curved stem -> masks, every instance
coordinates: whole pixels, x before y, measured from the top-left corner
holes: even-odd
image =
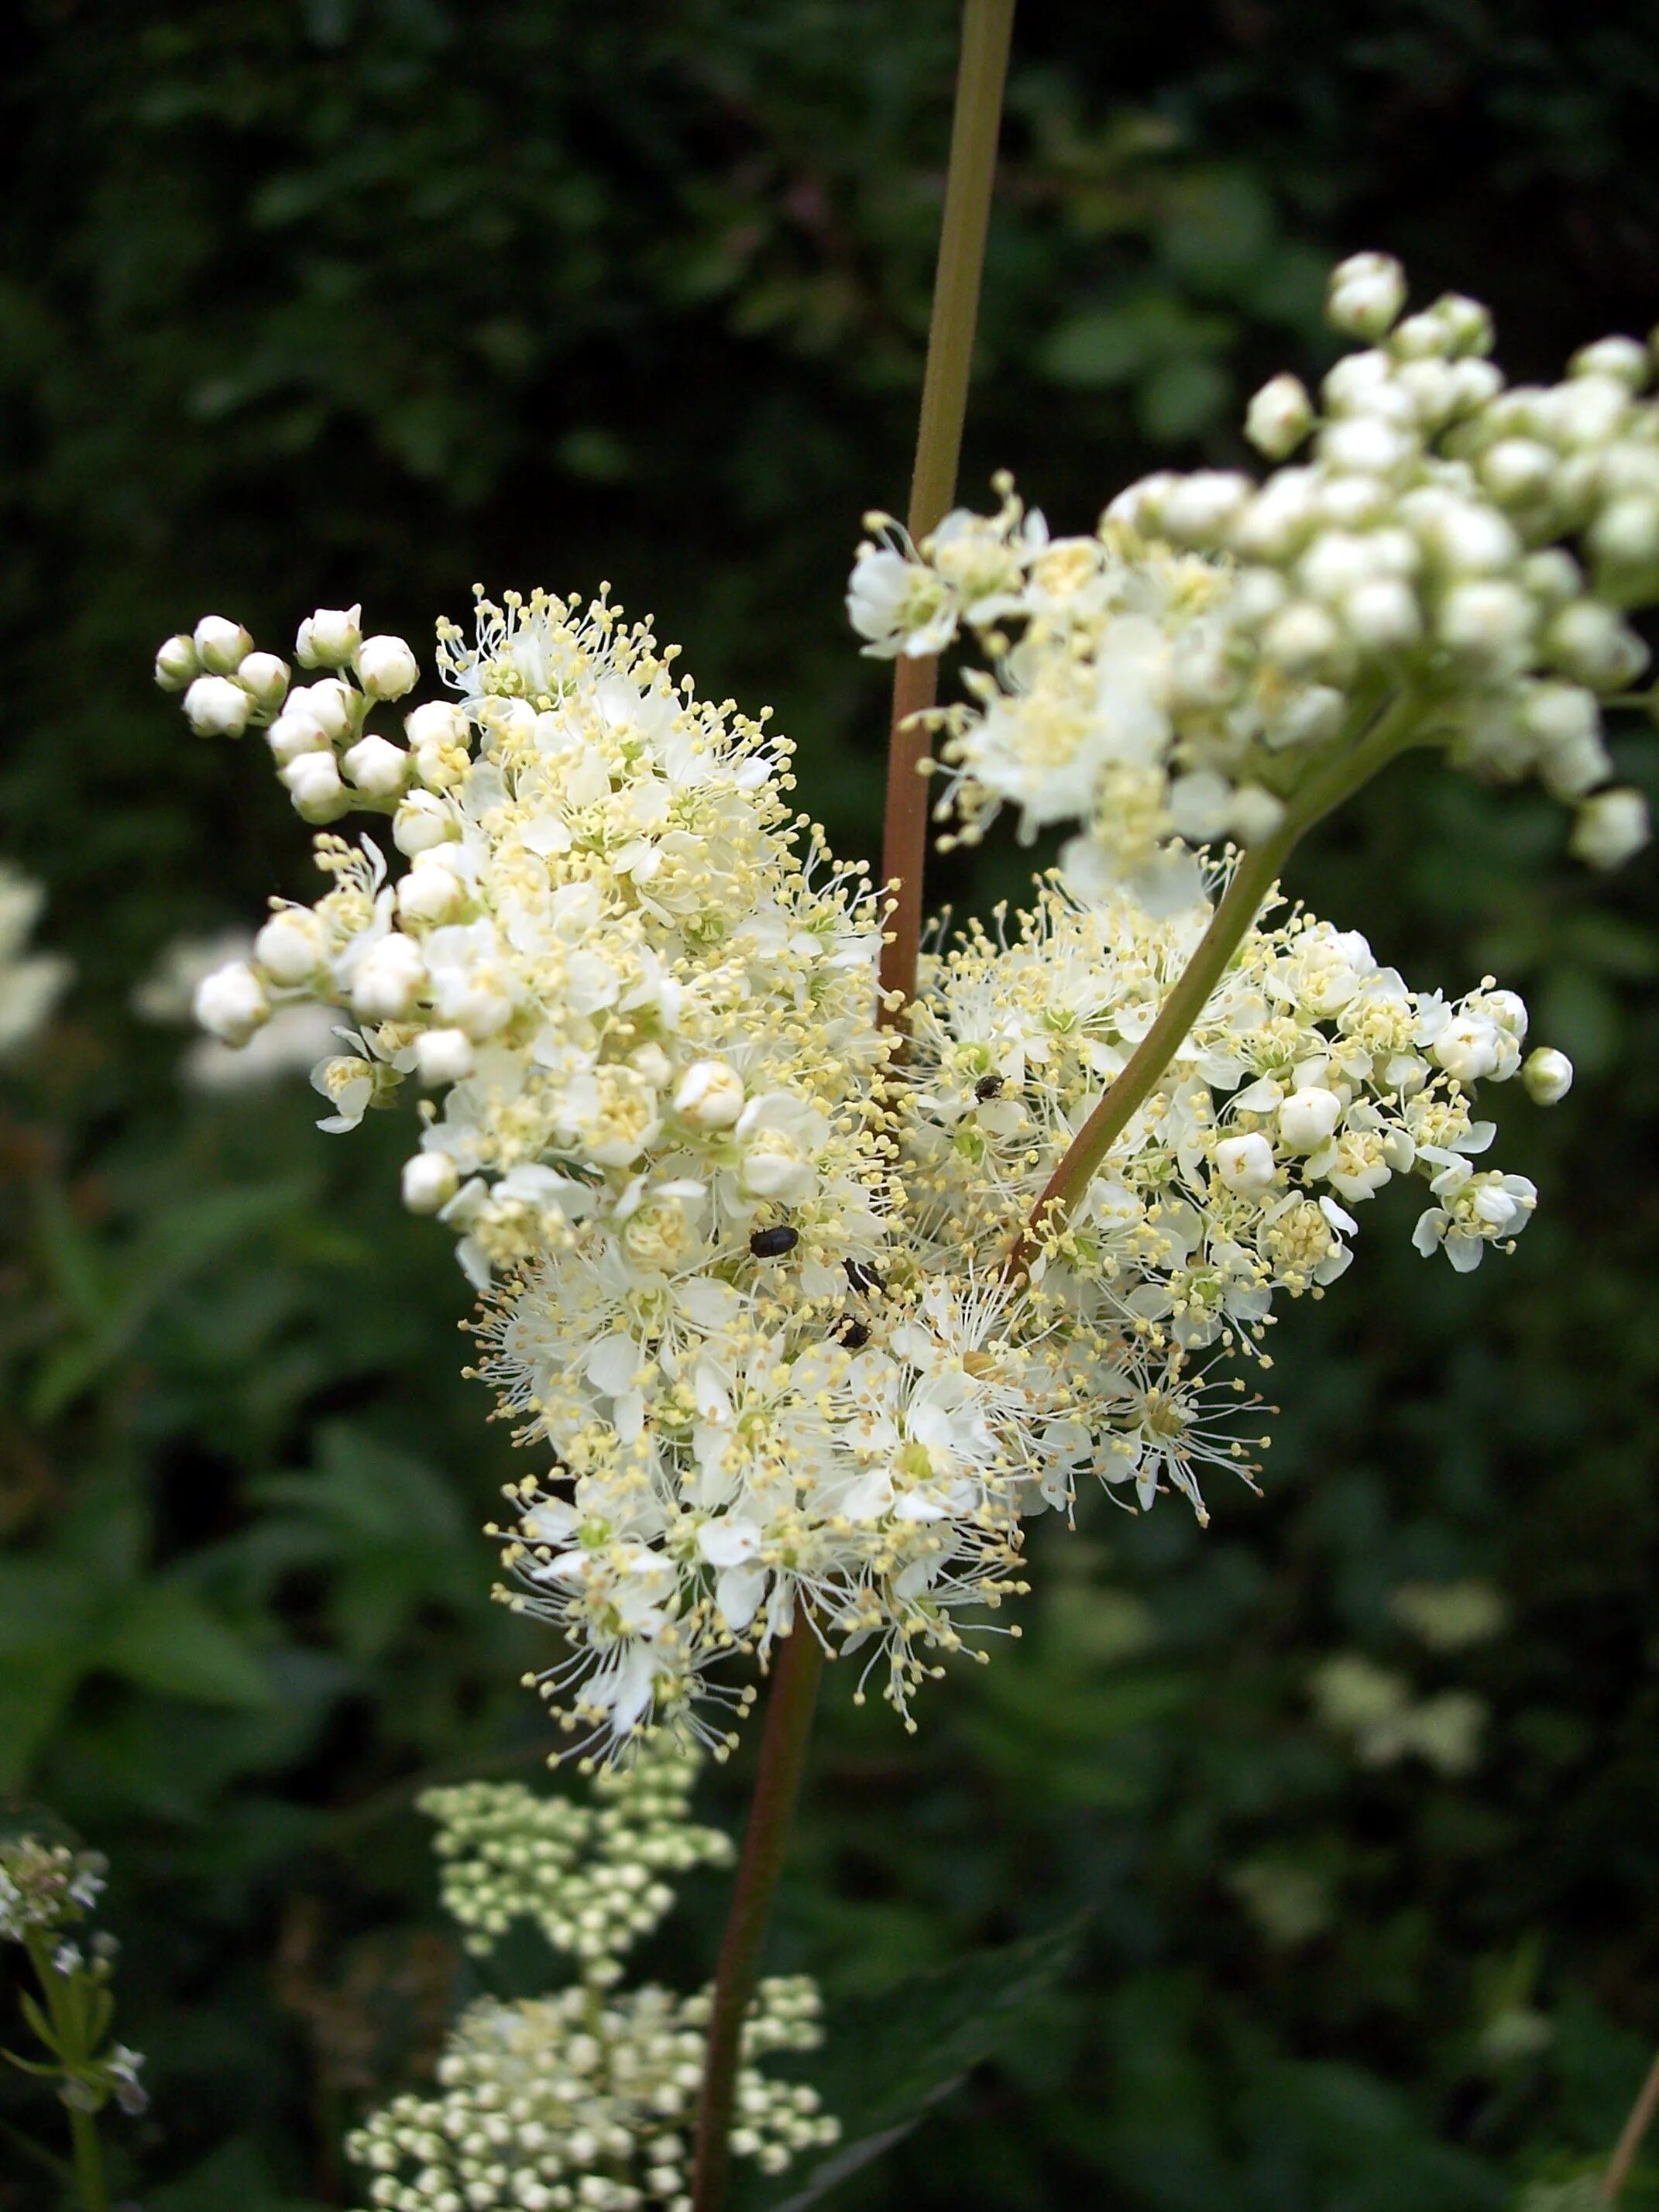
[[[1635,2157],[1659,2107],[1659,2056],[1656,2057],[1640,2088],[1600,2185],[1599,2193],[1605,2203],[1617,2204]]]
[[[730,2136],[744,2023],[757,1982],[760,1957],[799,1790],[823,1657],[823,1648],[799,1601],[792,1632],[782,1643],[768,1707],[755,1790],[716,1973],[699,2113],[692,2197],[693,2212],[717,2212],[725,2202],[730,2172]]]
[[[1149,1097],[1229,966],[1291,853],[1307,830],[1371,778],[1389,760],[1422,738],[1419,702],[1403,694],[1377,715],[1354,744],[1339,748],[1298,794],[1277,835],[1245,852],[1199,945],[1140,1043],[1065,1153],[1036,1205],[1005,1266],[1007,1279],[1025,1273],[1041,1247],[1064,1223],[1133,1115]]]
[[[954,499],[969,379],[1015,0],[966,0],[947,182],[908,520],[911,538],[919,544],[942,520]],[[935,702],[938,660],[900,657],[896,665],[888,761],[882,872],[896,898],[879,970],[884,999],[899,994],[898,1004],[884,1007],[884,1019],[896,1020],[914,990],[920,945],[928,794],[922,769],[930,751],[930,734],[912,719]]]

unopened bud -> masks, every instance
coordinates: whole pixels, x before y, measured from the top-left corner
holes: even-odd
[[[256,651],[246,655],[235,670],[236,681],[246,690],[260,709],[269,713],[281,703],[288,686],[290,673],[286,665],[276,654]]]
[[[293,988],[309,981],[319,969],[323,957],[324,929],[317,915],[309,908],[297,907],[279,908],[264,925],[254,941],[254,955],[260,969],[278,986]]]
[[[201,665],[192,637],[182,632],[167,640],[157,652],[155,663],[155,680],[161,689],[170,691],[182,690],[201,671]]]
[[[1600,869],[1616,869],[1648,843],[1650,836],[1649,810],[1644,795],[1634,789],[1619,788],[1601,792],[1581,805],[1568,848],[1575,856]]]
[[[402,749],[380,736],[371,734],[359,740],[343,755],[341,763],[347,778],[368,796],[383,799],[395,797],[405,787],[410,757]]]
[[[202,675],[191,682],[184,696],[184,710],[192,729],[200,736],[240,736],[246,728],[253,707],[247,692],[227,676]]]
[[[1534,1103],[1547,1106],[1559,1103],[1570,1091],[1574,1078],[1573,1065],[1566,1054],[1553,1048],[1540,1047],[1528,1056],[1521,1070],[1522,1085]]]
[[[365,693],[373,699],[394,700],[405,695],[418,681],[419,669],[413,652],[403,639],[389,635],[377,635],[363,641],[355,657],[355,666]]]
[[[422,1152],[405,1161],[401,1174],[401,1195],[407,1210],[418,1214],[434,1214],[455,1194],[459,1180],[454,1164],[447,1155],[435,1152]]]
[[[234,672],[244,658],[253,649],[253,639],[243,625],[216,615],[203,617],[197,624],[192,642],[204,669],[213,674],[228,676]]]
[[[319,610],[300,624],[295,656],[302,666],[337,668],[349,665],[362,641],[360,623],[361,605],[346,610]]]
[[[1275,1178],[1276,1164],[1271,1143],[1259,1132],[1223,1139],[1216,1147],[1217,1170],[1223,1182],[1231,1189],[1240,1194],[1257,1194],[1269,1188]]]
[[[393,933],[373,945],[358,965],[352,984],[352,1008],[363,1020],[395,1021],[404,1018],[412,1010],[428,978],[418,946],[408,937]]]
[[[435,794],[418,790],[405,793],[393,818],[392,840],[398,849],[410,858],[459,836],[459,828],[447,804]]]
[[[349,807],[351,799],[339,775],[337,764],[331,750],[303,752],[279,771],[279,779],[289,793],[296,811],[305,821],[321,825],[340,817]]]
[[[473,1072],[474,1058],[472,1041],[459,1028],[421,1031],[413,1041],[417,1079],[426,1087],[437,1087],[464,1080]]]
[[[209,1034],[231,1047],[242,1047],[270,1017],[270,1006],[259,978],[246,961],[229,963],[201,979],[193,994],[192,1008],[196,1021]]]
[[[1282,374],[1274,377],[1255,394],[1248,406],[1244,424],[1246,438],[1267,459],[1276,461],[1284,460],[1307,435],[1314,421],[1313,404],[1304,386],[1294,375]]]
[[[718,1060],[701,1060],[688,1068],[675,1094],[674,1107],[680,1118],[696,1128],[721,1129],[733,1126],[744,1109],[744,1092],[741,1079],[729,1065]]]
[[[1396,320],[1406,299],[1407,285],[1403,268],[1392,256],[1367,252],[1346,258],[1331,273],[1326,307],[1327,319],[1340,331],[1370,340],[1380,338]]]

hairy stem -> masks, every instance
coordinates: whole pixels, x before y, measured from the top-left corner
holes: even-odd
[[[1656,2056],[1634,2102],[1600,2185],[1600,2196],[1609,2204],[1617,2204],[1633,2162],[1659,2106],[1659,2056]]]
[[[939,525],[955,496],[1015,0],[966,0],[947,183],[908,521],[910,536],[918,543]],[[896,898],[879,970],[884,997],[899,996],[883,1018],[902,1019],[903,1005],[914,994],[921,936],[928,795],[922,769],[929,750],[929,733],[912,719],[935,702],[937,660],[900,656],[896,665],[888,761],[882,872]]]
[[[799,1602],[793,1631],[781,1644],[768,1706],[755,1791],[718,1963],[699,2112],[692,2197],[693,2212],[717,2212],[726,2201],[730,2166],[730,2135],[744,2019],[755,1989],[761,1954],[801,1782],[823,1658],[823,1647]]]
[[[1291,853],[1307,830],[1376,774],[1386,763],[1421,738],[1419,703],[1404,694],[1373,719],[1351,744],[1340,747],[1297,795],[1277,835],[1245,852],[1197,948],[1168,995],[1154,1023],[1067,1150],[1045,1187],[1006,1264],[1005,1275],[1011,1280],[1027,1273],[1043,1242],[1064,1224],[1131,1118],[1150,1096],[1227,969]]]

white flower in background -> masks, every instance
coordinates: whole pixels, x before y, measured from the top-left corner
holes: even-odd
[[[41,1029],[70,978],[70,963],[60,955],[30,952],[26,949],[45,901],[41,887],[9,864],[0,860],[0,1059],[17,1053]]]
[[[475,1954],[485,1955],[514,1920],[530,1919],[580,1971],[575,1984],[543,1998],[510,2002],[484,1997],[462,2013],[439,2060],[437,2094],[398,2096],[348,2137],[347,2155],[368,2175],[368,2203],[401,2212],[455,2212],[456,2207],[592,2208],[592,2212],[685,2212],[693,2125],[706,2057],[708,1991],[685,1998],[655,1984],[621,1990],[622,1956],[659,1923],[674,1899],[666,1876],[732,1858],[728,1839],[687,1818],[696,1761],[653,1747],[628,1768],[596,1778],[597,1806],[536,1796],[520,1785],[475,1784],[428,1792],[421,1804],[438,1822],[444,1901]],[[810,2086],[769,2080],[757,2063],[774,2051],[813,2050],[823,2041],[818,1991],[806,1977],[763,1978],[744,2029],[732,2150],[768,2174],[782,2173],[802,2152],[834,2143],[841,2131]]]
[[[1304,790],[1339,771],[1395,701],[1412,733],[1472,773],[1504,781],[1533,775],[1577,811],[1570,849],[1596,867],[1616,867],[1648,841],[1648,805],[1636,790],[1604,787],[1613,771],[1601,732],[1601,702],[1628,692],[1649,658],[1625,611],[1653,600],[1659,558],[1659,412],[1647,349],[1623,339],[1583,349],[1553,388],[1509,387],[1490,361],[1491,319],[1479,304],[1451,295],[1401,322],[1405,276],[1389,257],[1364,253],[1340,265],[1331,279],[1329,319],[1364,343],[1324,379],[1320,410],[1294,377],[1277,376],[1249,404],[1246,434],[1278,469],[1262,483],[1229,471],[1151,476],[1111,501],[1093,539],[1054,542],[1000,477],[1001,508],[989,518],[953,512],[918,549],[883,515],[853,568],[848,613],[872,654],[932,653],[966,632],[983,664],[964,672],[968,703],[936,712],[946,775],[940,811],[970,841],[1010,805],[1025,837],[1056,822],[1082,825],[1065,860],[1079,884],[1156,881],[1159,854],[1175,840],[1259,842],[1273,835]]]
[[[237,1047],[213,1035],[200,1036],[189,1045],[178,1065],[185,1086],[210,1094],[258,1091],[297,1073],[309,1073],[323,1057],[337,1048],[337,1018],[327,1008],[313,1001],[281,1004]],[[245,932],[228,931],[211,937],[181,937],[165,948],[149,976],[134,990],[132,1004],[142,1018],[161,1024],[186,1024],[192,1020],[196,994],[205,980],[228,969],[239,974],[250,969],[257,942]]]

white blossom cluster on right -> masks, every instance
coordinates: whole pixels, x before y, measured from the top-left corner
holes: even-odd
[[[1406,279],[1387,256],[1358,255],[1331,278],[1329,319],[1362,343],[1323,379],[1321,412],[1294,376],[1278,376],[1250,403],[1247,434],[1279,468],[1261,483],[1242,471],[1156,472],[1111,501],[1095,535],[1055,539],[1003,478],[998,514],[951,513],[919,548],[881,514],[851,574],[848,611],[871,654],[931,655],[969,632],[983,659],[965,673],[968,703],[939,711],[948,778],[941,810],[971,839],[1006,805],[1028,837],[1051,823],[1080,824],[1065,861],[1075,881],[1155,884],[1172,841],[1261,842],[1273,836],[1390,714],[1399,743],[1435,745],[1459,767],[1500,781],[1533,776],[1576,811],[1571,848],[1596,866],[1616,866],[1647,840],[1647,805],[1638,791],[1613,785],[1601,708],[1628,696],[1650,659],[1626,613],[1659,600],[1659,410],[1650,348],[1620,337],[1584,347],[1556,386],[1509,386],[1490,360],[1492,319],[1476,301],[1452,295],[1401,320]]]

